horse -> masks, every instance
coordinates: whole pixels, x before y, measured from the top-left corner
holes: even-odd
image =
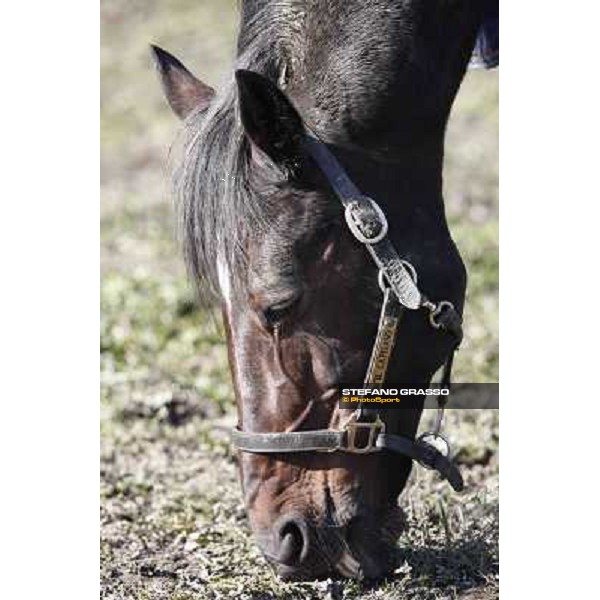
[[[235,64],[230,77],[218,91],[195,76],[175,57],[157,46],[152,49],[168,104],[183,121],[182,142],[173,178],[181,240],[190,277],[201,293],[221,307],[238,416],[235,436],[242,489],[252,532],[267,561],[283,579],[309,579],[334,575],[355,578],[379,578],[392,571],[398,558],[396,543],[407,523],[397,500],[405,486],[415,459],[435,467],[459,489],[462,483],[443,453],[415,439],[423,408],[422,395],[403,410],[350,409],[340,404],[341,383],[373,381],[373,358],[384,365],[379,382],[392,372],[394,379],[427,388],[439,367],[450,366],[457,339],[465,298],[467,272],[447,226],[441,189],[445,131],[451,107],[472,55],[479,28],[494,3],[482,0],[247,0],[242,3]],[[395,344],[384,344],[386,334]]]

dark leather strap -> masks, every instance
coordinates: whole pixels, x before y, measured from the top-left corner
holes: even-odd
[[[347,206],[352,200],[364,196],[347,174],[344,169],[333,154],[322,141],[310,135],[306,134],[304,137],[304,145],[307,151],[313,158],[326,177],[333,190],[336,194],[344,206]]]
[[[260,433],[245,432],[235,428],[232,432],[232,441],[239,450],[256,453],[288,453],[304,451],[333,451],[342,447],[344,443],[346,432],[331,430],[315,430],[288,432]]]
[[[347,431],[322,430],[266,433],[252,433],[234,429],[232,433],[232,441],[239,450],[253,453],[268,454],[307,452],[324,452],[347,451]],[[449,482],[455,491],[463,491],[463,480],[457,466],[432,445],[420,440],[413,440],[409,438],[393,434],[379,433],[375,443],[376,448],[397,453],[417,461],[426,467],[436,471]]]
[[[304,143],[306,150],[313,158],[325,176],[340,201],[345,208],[348,225],[355,236],[364,244],[380,271],[384,273],[389,284],[403,306],[415,310],[421,307],[421,294],[415,283],[389,239],[384,234],[381,240],[371,244],[366,239],[379,239],[378,221],[387,228],[385,217],[376,203],[365,195],[357,188],[333,154],[322,141],[305,134]],[[353,225],[349,212],[356,215],[356,225]]]
[[[458,492],[463,490],[464,484],[462,476],[457,466],[447,457],[440,452],[433,446],[422,441],[414,441],[404,437],[396,435],[381,433],[376,440],[377,447],[408,456],[414,460],[416,460],[424,466],[438,472],[443,478],[448,480],[453,489]]]
[[[430,301],[422,294],[387,236],[387,225],[384,214],[374,200],[364,195],[351,180],[342,166],[327,146],[314,135],[305,134],[304,139],[304,146],[309,155],[313,158],[325,176],[336,195],[346,210],[346,217],[350,230],[365,246],[379,269],[384,275],[389,285],[403,306],[415,310],[424,305],[432,314],[431,321],[434,326],[450,333],[456,340],[457,347],[462,339],[462,319],[450,302],[443,302],[438,305]],[[352,213],[356,215],[356,221],[349,217]],[[379,240],[369,243],[368,239]],[[385,224],[385,232],[380,230]]]

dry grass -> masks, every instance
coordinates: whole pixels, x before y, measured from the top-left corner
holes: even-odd
[[[266,598],[496,598],[498,593],[498,416],[496,411],[456,411],[448,416],[448,429],[463,458],[468,490],[458,497],[429,473],[416,470],[400,501],[407,513],[411,527],[400,543],[406,560],[393,577],[374,586],[330,581],[285,585],[272,575],[251,540],[239,492],[234,458],[228,446],[225,431],[234,418],[225,349],[206,316],[199,311],[190,296],[173,236],[172,217],[163,170],[177,124],[163,101],[146,46],[152,41],[171,49],[210,84],[217,84],[230,64],[236,23],[235,1],[102,0],[102,376],[101,554],[102,597],[109,599]],[[450,127],[445,178],[447,205],[453,231],[470,271],[465,343],[456,363],[459,381],[497,381],[498,358],[497,163],[497,76],[492,73],[473,73],[464,83]]]

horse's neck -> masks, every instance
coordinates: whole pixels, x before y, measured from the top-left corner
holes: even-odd
[[[452,3],[435,0],[425,3],[382,0],[292,0],[271,3],[254,0],[254,11],[261,7],[266,30],[273,23],[278,24],[268,38],[280,84],[298,107],[306,121],[333,143],[348,144],[390,152],[405,151],[407,146],[439,142],[442,138],[450,107],[463,75],[472,49],[480,16],[476,4],[470,2]]]

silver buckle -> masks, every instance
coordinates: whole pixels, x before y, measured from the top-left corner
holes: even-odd
[[[388,223],[384,213],[380,206],[372,199],[367,196],[350,201],[346,206],[345,211],[345,219],[350,230],[356,239],[364,244],[376,244],[385,238],[388,232]],[[365,201],[369,201],[372,213],[377,219],[377,223],[379,226],[379,231],[369,238],[361,228],[366,224],[358,218],[355,213],[356,209],[360,208]]]
[[[346,433],[346,445],[339,449],[348,453],[359,454],[367,454],[376,452],[382,450],[376,446],[377,436],[385,431],[385,424],[378,416],[374,422],[362,422],[356,420],[356,415],[353,415],[348,423],[345,425],[344,430]],[[365,444],[361,446],[357,445],[357,433],[362,430],[368,430],[368,438]]]

